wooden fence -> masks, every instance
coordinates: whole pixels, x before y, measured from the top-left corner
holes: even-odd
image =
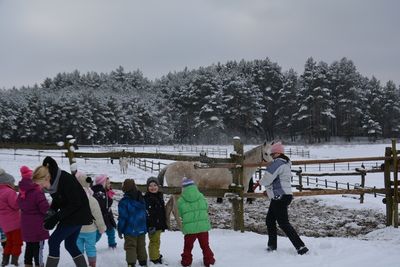
[[[164,163],[160,162],[161,161],[156,162],[152,160],[148,160],[139,158],[133,158],[128,162],[131,163],[136,167],[142,170],[147,171],[156,172],[160,172],[163,167],[167,165],[168,164]]]

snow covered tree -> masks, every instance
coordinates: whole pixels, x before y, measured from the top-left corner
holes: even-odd
[[[275,135],[274,131],[277,122],[276,111],[278,107],[277,104],[279,97],[279,92],[283,87],[283,77],[280,66],[276,63],[271,62],[267,57],[265,60],[255,60],[252,64],[249,78],[251,79],[253,85],[259,88],[262,97],[260,102],[262,106],[262,119],[261,126],[264,132],[265,138],[268,140],[274,139]]]
[[[293,115],[299,110],[299,106],[296,97],[298,89],[298,77],[296,72],[292,68],[288,72],[284,73],[283,84],[282,88],[279,92],[279,98],[277,106],[276,115],[277,119],[276,126],[276,132],[283,136],[290,136],[291,140],[295,142],[297,122],[296,119]]]
[[[361,125],[362,109],[360,105],[361,102],[359,96],[361,95],[360,82],[361,77],[357,71],[355,66],[352,61],[346,58],[342,58],[339,62],[335,62],[331,64],[330,69],[332,94],[332,98],[334,105],[334,110],[333,112],[335,117],[333,121],[333,135],[341,136],[345,136],[347,140],[360,133],[359,130]]]
[[[306,61],[304,73],[301,77],[300,86],[297,97],[297,100],[300,105],[299,109],[294,115],[298,122],[303,125],[303,135],[307,138],[309,142],[315,142],[313,141],[321,142],[321,138],[325,138],[326,141],[329,137],[329,130],[331,119],[335,117],[332,113],[332,107],[331,92],[328,77],[328,67],[326,63],[320,61],[317,65],[313,58],[310,58]]]
[[[364,86],[363,84],[364,89],[361,95],[362,111],[362,128],[365,134],[371,138],[372,140],[376,140],[377,138],[382,136],[382,129],[384,117],[383,118],[382,107],[384,102],[383,97],[383,90],[381,86],[379,81],[374,77],[372,77],[371,80],[365,79]]]
[[[400,102],[399,92],[395,85],[393,81],[388,81],[383,89],[383,104],[382,108],[383,118],[383,137],[398,137],[400,132],[400,105],[399,100]]]
[[[265,111],[261,103],[262,99],[262,94],[260,89],[250,81],[244,77],[231,75],[231,77],[227,77],[223,80],[222,89],[222,108],[224,111],[224,124],[231,135],[242,135],[249,138],[250,137],[259,135],[260,126],[263,112]]]

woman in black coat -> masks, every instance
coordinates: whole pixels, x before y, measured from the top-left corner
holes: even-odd
[[[47,189],[53,199],[47,216],[45,219],[44,227],[49,230],[53,229],[57,225],[56,229],[54,230],[49,239],[49,255],[46,263],[46,267],[53,267],[58,265],[60,254],[60,244],[64,240],[66,250],[70,253],[77,267],[87,267],[85,258],[81,251],[77,248],[76,241],[81,229],[82,225],[88,225],[92,223],[93,217],[91,213],[88,199],[85,192],[80,184],[74,176],[58,168],[56,161],[50,157],[46,157],[42,165],[48,168],[50,179]]]

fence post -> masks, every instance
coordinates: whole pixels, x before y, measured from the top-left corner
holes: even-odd
[[[399,223],[399,215],[398,206],[399,202],[398,191],[398,162],[396,144],[396,139],[392,139],[392,147],[393,167],[393,174],[394,180],[393,185],[394,189],[393,194],[394,195],[393,200],[393,226],[398,229]]]
[[[390,171],[391,159],[385,159],[384,166],[384,182],[386,191],[385,195],[386,203],[386,226],[388,226],[392,225],[392,214],[393,216],[392,210],[393,202],[390,182],[391,184]],[[386,146],[385,151],[385,157],[391,157],[391,148]]]
[[[244,232],[244,212],[243,193],[244,189],[243,184],[243,167],[235,168],[231,169],[232,173],[232,181],[234,185],[231,185],[230,187],[231,191],[239,196],[232,199],[233,229],[236,231],[241,230],[239,231]],[[234,137],[233,142],[235,154],[231,155],[232,161],[238,165],[242,166],[243,162],[243,145],[239,137]]]
[[[365,172],[361,172],[361,183],[360,187],[363,188],[365,187],[365,178],[366,174]],[[360,202],[361,204],[364,203],[364,193],[360,194]]]
[[[74,148],[73,144],[74,144],[76,140],[74,139],[72,135],[67,135],[66,137],[67,141],[65,145],[67,149],[67,154],[69,161],[71,173],[72,174],[74,175],[76,172],[77,171],[76,160],[74,156]]]

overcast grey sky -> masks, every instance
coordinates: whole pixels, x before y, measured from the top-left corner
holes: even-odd
[[[323,60],[329,64],[344,57],[353,60],[361,74],[368,76],[374,75],[384,83],[392,79],[398,86],[400,81],[400,1],[394,0],[229,0],[91,0],[0,0],[0,89],[16,86],[39,84],[47,77],[53,77],[60,72],[70,72],[76,69],[84,73],[89,71],[109,72],[121,65],[128,71],[140,69],[147,78],[154,79],[174,70],[179,71],[185,67],[196,68],[219,62],[224,63],[229,60],[248,60],[269,58],[286,70],[293,67],[298,73],[302,73],[306,59],[311,56],[317,61]]]

